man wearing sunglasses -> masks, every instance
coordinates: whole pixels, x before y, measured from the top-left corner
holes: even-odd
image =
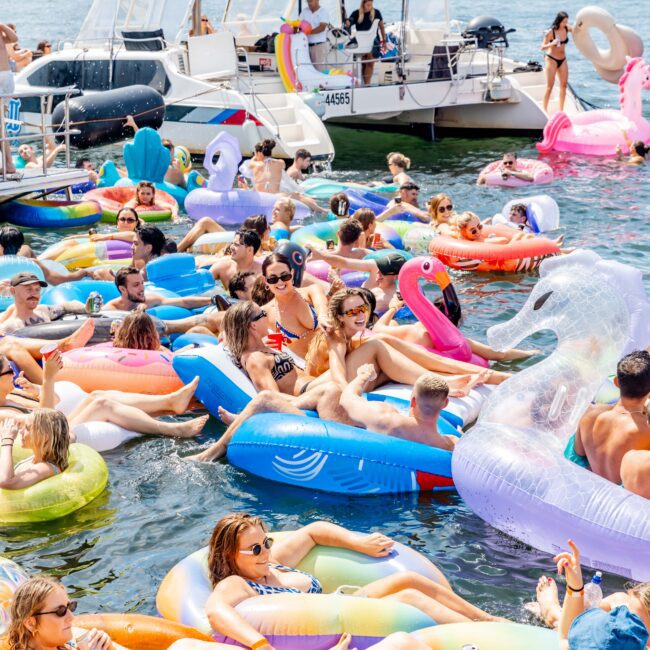
[[[253,272],[257,278],[262,273],[260,260],[255,257],[261,246],[261,240],[257,232],[241,229],[234,236],[233,241],[230,245],[230,255],[219,259],[211,266],[210,271],[216,281],[220,281],[227,290],[230,282],[237,273]]]
[[[401,185],[398,192],[398,196],[387,204],[387,210],[393,208],[398,207],[419,219],[421,221],[428,224],[430,221],[430,217],[426,211],[420,209],[419,204],[419,195],[420,189],[418,185],[412,181],[408,181]],[[383,220],[385,217],[383,212],[376,220]]]
[[[511,177],[519,179],[528,182],[533,182],[533,176],[525,171],[518,169],[517,154],[514,152],[509,152],[504,154],[499,170],[504,181]],[[485,173],[481,173],[477,181],[477,185],[484,185],[486,181]]]

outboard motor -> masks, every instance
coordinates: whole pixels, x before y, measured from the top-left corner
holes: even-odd
[[[513,29],[506,30],[501,22],[495,18],[487,16],[480,16],[471,20],[467,25],[466,29],[462,32],[461,36],[466,39],[476,39],[478,49],[489,49],[495,45],[502,44],[508,47],[507,34],[517,31]]]

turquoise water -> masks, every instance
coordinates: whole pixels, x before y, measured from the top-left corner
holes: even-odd
[[[82,605],[82,610],[155,612],[154,596],[160,580],[174,563],[206,542],[215,521],[230,510],[247,510],[264,516],[272,527],[292,528],[320,517],[359,530],[380,530],[424,552],[446,572],[457,591],[491,613],[529,621],[520,605],[532,596],[539,572],[553,569],[549,557],[491,529],[465,508],[456,495],[430,495],[352,499],[299,490],[254,479],[223,463],[203,466],[189,465],[178,458],[196,448],[196,443],[149,438],[128,444],[105,455],[110,471],[109,490],[77,514],[48,524],[1,529],[0,552],[16,560],[29,571],[47,571],[60,575]],[[567,245],[590,247],[603,256],[640,267],[650,289],[650,209],[649,168],[630,168],[610,162],[555,156],[547,158],[556,170],[557,180],[545,190],[558,200]],[[514,148],[523,156],[534,155],[534,144],[528,139],[469,140],[450,138],[434,143],[413,137],[335,129],[331,130],[337,153],[333,175],[344,180],[366,180],[384,176],[386,151],[401,150],[413,159],[413,174],[425,197],[442,190],[450,194],[457,209],[472,209],[487,218],[520,191],[475,187],[474,181],[483,164]],[[458,275],[453,278],[464,306],[463,332],[484,341],[486,328],[513,316],[525,300],[535,277]],[[91,3],[86,0],[56,2],[59,22],[53,25],[47,0],[29,0],[2,19],[17,22],[26,44],[33,45],[43,36],[51,39],[72,37]],[[520,30],[512,36],[513,54],[524,59],[540,57],[536,47],[543,27],[559,8],[574,14],[582,3],[574,0],[548,9],[544,3],[510,3],[500,18]],[[617,88],[601,81],[570,44],[571,78],[580,93],[600,106],[617,102]],[[649,32],[650,19],[639,3],[604,4],[623,23],[634,25],[643,35]],[[498,14],[505,6],[481,0],[457,3],[453,16],[463,19],[482,14]],[[525,343],[550,353],[554,342],[550,333],[538,333]],[[119,148],[111,147],[90,153],[98,162],[109,156],[119,156]],[[57,237],[52,234],[32,233],[31,241],[38,248]],[[621,578],[605,575],[605,591],[623,586]],[[203,441],[223,430],[219,424],[212,422]],[[178,235],[186,229],[182,222],[166,229]],[[209,14],[216,15],[217,2],[205,2]]]

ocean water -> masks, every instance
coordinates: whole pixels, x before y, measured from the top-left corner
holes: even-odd
[[[154,614],[156,587],[173,564],[206,542],[217,518],[235,509],[263,515],[272,528],[291,528],[322,518],[359,530],[379,530],[423,552],[444,570],[459,593],[490,612],[521,621],[530,621],[521,604],[531,599],[538,576],[553,569],[551,558],[490,528],[467,509],[456,494],[395,497],[345,498],[259,481],[224,463],[196,466],[179,459],[198,446],[193,442],[145,438],[128,444],[105,455],[110,471],[109,489],[89,506],[66,518],[45,524],[0,529],[0,553],[14,559],[30,572],[45,571],[59,575],[86,611],[127,611]],[[633,265],[644,271],[646,287],[650,288],[650,170],[565,155],[547,157],[556,171],[556,180],[543,191],[552,195],[561,207],[561,229],[569,246],[589,247],[605,257]],[[472,209],[485,218],[523,191],[475,187],[478,170],[506,150],[518,150],[521,156],[535,155],[533,140],[522,138],[464,139],[451,137],[433,143],[416,137],[336,128],[331,130],[337,153],[332,175],[343,180],[365,181],[386,175],[385,153],[400,150],[413,159],[412,174],[426,197],[443,190],[450,194],[457,210]],[[463,332],[484,341],[487,328],[516,314],[536,280],[535,276],[457,275],[453,278],[464,308]],[[557,6],[546,3],[498,3],[485,0],[454,2],[451,15],[464,21],[476,15],[494,15],[518,30],[510,37],[512,57],[541,59],[538,46],[544,28],[561,8],[573,15],[583,3],[573,0]],[[44,37],[54,41],[72,39],[91,4],[90,0],[29,0],[3,9],[2,20],[17,23],[24,44],[33,46]],[[617,106],[618,88],[601,80],[571,43],[568,47],[570,78],[578,93],[599,106]],[[622,23],[634,26],[644,36],[650,32],[650,19],[641,2],[602,3]],[[551,353],[555,339],[546,331],[532,337],[524,344]],[[30,241],[38,249],[57,238],[57,234],[31,232]],[[99,162],[110,156],[119,159],[120,147],[106,147],[89,154]],[[223,2],[205,0],[204,9],[213,19],[219,17]],[[603,585],[605,592],[623,587],[623,579],[606,574]],[[213,421],[200,441],[207,441],[223,429]],[[185,221],[165,228],[172,234],[182,234],[188,226]],[[387,20],[395,18],[394,10],[377,1]],[[646,97],[646,116],[650,114],[649,92]],[[56,6],[57,21],[51,18]]]

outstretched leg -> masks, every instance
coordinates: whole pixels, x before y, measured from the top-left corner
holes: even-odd
[[[190,248],[202,234],[216,232],[223,232],[225,229],[209,217],[204,217],[198,220],[191,229],[186,234],[178,245],[178,252],[183,252]]]

